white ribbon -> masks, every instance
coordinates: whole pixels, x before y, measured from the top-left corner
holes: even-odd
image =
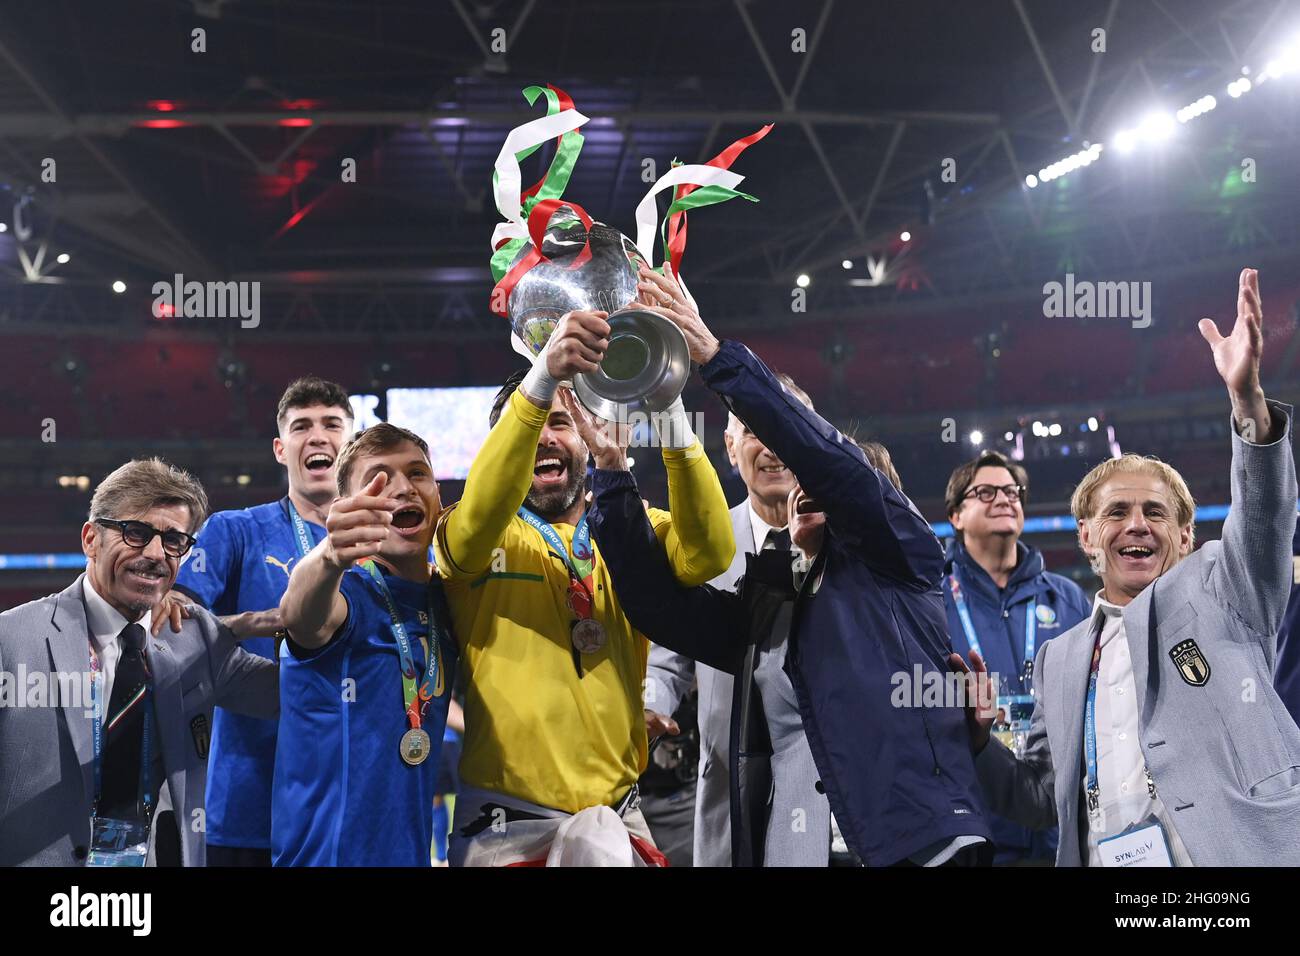
[[[655,196],[662,190],[684,183],[700,186],[719,185],[734,190],[745,177],[728,170],[702,164],[677,166],[655,183],[639,203],[636,210],[636,246],[647,263],[654,267],[653,252],[655,237],[658,233],[659,218]]]
[[[555,138],[588,122],[588,118],[573,108],[551,115],[532,120],[513,129],[507,137],[495,162],[495,199],[498,210],[506,220],[495,228],[491,240],[491,249],[496,250],[504,240],[528,237],[527,225],[522,217],[520,195],[522,187],[520,168],[516,154]]]

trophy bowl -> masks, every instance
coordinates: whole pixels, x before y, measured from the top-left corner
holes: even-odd
[[[514,334],[534,356],[542,351],[563,314],[576,310],[608,311],[611,330],[607,352],[596,372],[575,376],[573,384],[577,396],[593,414],[610,421],[626,421],[632,412],[652,413],[664,410],[679,396],[690,373],[689,353],[684,334],[672,321],[638,306],[638,267],[646,262],[631,240],[617,230],[596,221],[589,231],[566,206],[557,210],[544,235],[542,253],[546,258],[525,272],[511,293],[506,308]],[[570,267],[587,244],[591,258],[576,269]]]

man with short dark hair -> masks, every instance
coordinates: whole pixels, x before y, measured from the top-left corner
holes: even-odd
[[[946,507],[956,537],[948,549],[943,590],[950,638],[955,652],[964,657],[973,651],[981,655],[990,671],[999,674],[998,703],[1008,718],[997,723],[1001,739],[1013,746],[1026,740],[1033,707],[1033,661],[1037,648],[1087,618],[1091,607],[1081,589],[1069,579],[1046,571],[1041,553],[1021,540],[1029,480],[1024,466],[991,449],[955,468],[947,485]],[[1034,831],[1000,817],[991,817],[996,847],[995,865],[1026,863],[1049,866],[1056,856],[1056,830]]]
[[[637,804],[635,785],[647,762],[647,740],[642,698],[648,643],[629,625],[610,586],[602,556],[590,545],[584,491],[589,451],[574,427],[575,398],[561,382],[597,368],[610,341],[605,312],[576,311],[564,314],[532,368],[508,381],[495,403],[492,430],[474,460],[460,501],[445,511],[434,540],[436,562],[446,588],[467,675],[461,782],[449,852],[453,866],[548,862],[553,865],[662,863]],[[651,519],[669,554],[674,572],[685,580],[706,581],[728,566],[733,546],[720,484],[678,401],[667,416],[656,416],[673,514],[652,508]]]
[[[343,448],[337,462],[339,499],[330,506],[326,539],[296,565],[280,606],[287,636],[281,663],[283,711],[279,725],[273,794],[272,842],[275,866],[430,866],[439,757],[458,656],[440,583],[431,577],[427,553],[442,506],[426,443],[411,431],[383,422],[361,432]]]
[[[250,651],[268,659],[274,657],[274,634],[281,626],[278,606],[294,564],[325,536],[324,517],[337,492],[334,467],[341,447],[353,429],[353,415],[346,390],[334,383],[310,375],[291,382],[279,401],[276,414],[277,435],[272,442],[275,459],[286,469],[288,493],[277,502],[213,514],[201,530],[194,553],[180,569],[173,601],[194,601],[218,614]],[[271,866],[271,792],[276,740],[276,723],[217,710],[212,737],[211,767],[208,777],[208,864],[215,866]],[[155,633],[162,623],[161,613],[154,625]]]
[[[156,837],[158,861],[204,866],[203,817],[209,734],[214,703],[269,720],[277,713],[278,682],[275,664],[242,651],[232,634],[205,610],[195,610],[161,641],[147,637],[154,610],[171,584],[209,505],[201,485],[191,475],[158,459],[134,460],[110,473],[95,490],[81,539],[87,570],[62,592],[0,613],[0,865],[144,866]],[[12,692],[26,693],[38,676],[48,691],[38,700],[13,700]],[[174,814],[157,811],[164,780],[171,796]],[[16,686],[13,675],[26,673],[27,680]]]

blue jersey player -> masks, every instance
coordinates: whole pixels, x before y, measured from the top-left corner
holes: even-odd
[[[279,603],[297,561],[325,536],[324,517],[337,493],[335,471],[340,450],[352,431],[353,419],[346,391],[336,384],[308,376],[292,383],[281,397],[277,411],[277,436],[272,443],[276,460],[286,468],[289,493],[277,501],[245,509],[217,512],[208,519],[174,585],[173,603],[196,601],[221,618],[249,651],[271,659],[274,655],[274,634],[281,626]],[[271,793],[277,732],[277,721],[245,717],[217,707],[211,741],[206,799],[207,857],[209,866],[269,866],[271,862]],[[154,615],[160,625],[165,615]]]

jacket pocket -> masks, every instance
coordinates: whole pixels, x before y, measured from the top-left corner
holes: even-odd
[[[1258,782],[1248,790],[1248,796],[1254,799],[1269,799],[1288,796],[1300,796],[1300,767],[1291,767]]]
[[[206,679],[200,679],[196,684],[182,690],[182,709],[186,713],[208,709],[212,696],[210,684]]]

